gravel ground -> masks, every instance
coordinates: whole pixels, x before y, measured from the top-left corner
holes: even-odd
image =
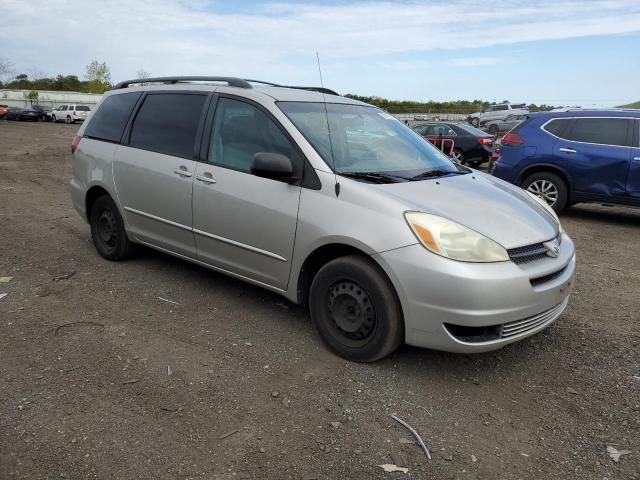
[[[339,479],[407,478],[436,479],[640,479],[640,210],[579,205],[562,216],[563,225],[578,245],[578,279],[569,308],[561,319],[541,334],[493,353],[465,356],[404,347],[388,359],[367,365],[346,362],[325,350],[312,328],[306,312],[274,294],[154,251],[143,250],[135,260],[113,264],[100,258],[92,246],[88,227],[71,207],[67,186],[71,175],[70,144],[77,125],[0,122],[0,276],[15,277],[0,287],[0,336],[0,479],[172,478]],[[389,417],[393,412],[419,430],[434,458],[429,462],[406,430]],[[408,474],[384,472],[378,465],[392,462],[410,469]],[[633,451],[614,462],[606,446]]]

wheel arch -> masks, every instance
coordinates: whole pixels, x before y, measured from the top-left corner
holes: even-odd
[[[88,190],[85,196],[85,205],[87,220],[90,221],[90,217],[91,209],[95,201],[100,197],[106,195],[110,197],[115,201],[115,200],[109,191],[101,185],[92,185]]]
[[[364,248],[358,247],[351,244],[338,242],[332,242],[317,247],[307,255],[296,275],[296,301],[305,308],[307,308],[310,288],[314,278],[321,268],[329,262],[337,258],[353,255],[358,255],[368,259],[377,267],[379,271],[389,282],[399,300],[399,304],[402,306],[395,284],[383,267],[371,254],[366,252]]]
[[[563,169],[555,165],[545,164],[536,164],[538,165],[533,165],[523,170],[518,177],[517,184],[520,187],[526,178],[534,174],[546,172],[558,175],[565,183],[567,187],[568,201],[570,201],[572,196],[572,184],[568,175]]]

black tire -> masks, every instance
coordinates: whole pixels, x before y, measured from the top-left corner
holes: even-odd
[[[56,116],[54,115],[52,115],[52,122],[55,123],[57,122]]]
[[[547,202],[556,212],[560,212],[567,207],[569,198],[568,187],[564,180],[556,174],[549,172],[539,172],[529,176],[521,183],[521,187],[535,194],[537,194],[543,190],[546,182],[552,186],[551,192],[555,188],[555,201],[551,201],[552,196],[548,194],[548,198],[543,197]]]
[[[104,195],[95,200],[91,207],[90,216],[90,223],[92,239],[95,246],[99,254],[107,260],[116,261],[123,260],[131,257],[134,251],[134,246],[128,238],[124,227],[124,223],[116,205],[108,195]]]
[[[66,118],[66,123],[69,124],[73,123],[71,118],[72,117],[68,116]]]
[[[492,134],[497,134],[499,130],[498,131],[498,126],[495,124],[491,124],[488,129],[488,132]]]
[[[477,128],[478,126],[479,128],[479,118],[475,117],[471,119],[471,125]]]
[[[388,279],[375,263],[362,256],[355,255],[337,258],[321,268],[313,280],[310,291],[309,306],[313,324],[324,342],[334,353],[348,360],[360,362],[374,362],[392,353],[404,341],[404,323],[402,310],[393,287]]]

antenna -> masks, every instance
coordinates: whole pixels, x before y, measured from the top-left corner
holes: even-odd
[[[322,87],[322,93],[324,109],[329,141],[331,157],[332,169],[334,173],[335,185],[335,190],[336,196],[339,196],[340,190],[340,185],[338,181],[337,176],[335,172],[335,160],[333,150],[331,131],[329,122],[327,106],[322,74],[320,60],[318,51],[316,51],[316,56],[321,87]]]

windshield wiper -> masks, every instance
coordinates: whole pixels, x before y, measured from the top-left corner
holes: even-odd
[[[377,183],[394,183],[403,182],[408,180],[407,178],[390,175],[376,172],[340,172],[339,175],[345,176],[350,178],[366,180]]]
[[[429,178],[442,177],[450,174],[461,175],[469,172],[460,171],[458,170],[454,171],[438,169],[434,169],[432,170],[428,170],[412,177],[411,176],[411,180],[417,180]]]

